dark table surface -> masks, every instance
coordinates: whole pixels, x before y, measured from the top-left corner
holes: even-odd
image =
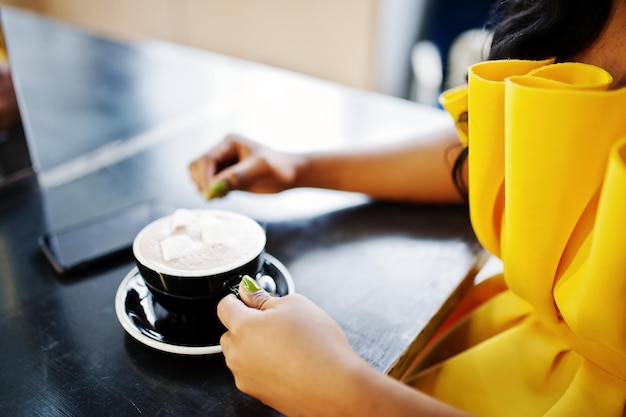
[[[279,414],[237,390],[221,355],[176,355],[149,348],[127,335],[116,318],[114,300],[119,284],[133,266],[130,257],[72,277],[56,276],[38,249],[37,238],[46,231],[71,225],[135,202],[152,199],[171,208],[224,208],[246,213],[265,225],[268,237],[267,250],[285,265],[293,277],[296,291],[310,297],[339,322],[356,351],[381,372],[395,372],[406,351],[420,345],[451,294],[474,269],[479,253],[464,207],[429,206],[371,201],[363,195],[310,189],[294,190],[275,195],[254,195],[236,192],[223,199],[209,204],[198,195],[187,174],[187,163],[233,129],[280,149],[298,151],[368,146],[433,130],[449,121],[441,112],[401,100],[347,88],[265,66],[161,42],[121,42],[104,39],[48,19],[13,9],[2,9],[5,30],[27,112],[28,131],[35,147],[39,170],[34,186],[0,193],[0,415],[128,416],[135,415],[271,416]]]

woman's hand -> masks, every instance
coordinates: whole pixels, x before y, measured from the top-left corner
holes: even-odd
[[[241,302],[233,295],[226,296],[218,305],[218,316],[227,329],[221,339],[221,343],[227,366],[231,369],[237,386],[240,390],[257,398],[266,404],[289,416],[359,417],[380,416],[392,417],[412,415],[461,417],[466,415],[415,390],[400,382],[382,374],[370,366],[353,351],[338,324],[322,310],[305,297],[295,293],[278,299],[261,290],[251,278],[245,278],[240,285]]]
[[[253,280],[241,283],[240,291],[243,302],[231,295],[224,298],[218,305],[218,315],[228,330],[220,339],[227,365],[233,373],[238,388],[288,415],[323,415],[329,403],[340,404],[332,397],[340,396],[346,392],[338,377],[344,369],[354,366],[368,366],[351,348],[346,337],[336,322],[316,305],[302,295],[294,294],[277,298],[256,287]]]
[[[239,136],[231,134],[227,136],[216,146],[190,164],[189,169],[192,178],[200,192],[208,199],[223,196],[231,190],[240,190],[261,193],[274,193],[293,187],[297,170],[303,158],[292,154],[281,153]]]

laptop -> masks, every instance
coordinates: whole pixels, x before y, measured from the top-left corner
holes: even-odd
[[[25,121],[25,110],[17,77],[11,62],[10,53],[6,40],[6,35],[1,8],[0,10],[0,191],[14,184],[26,181],[30,182],[36,179],[36,173],[33,149],[32,145],[29,141],[26,129],[28,127]]]

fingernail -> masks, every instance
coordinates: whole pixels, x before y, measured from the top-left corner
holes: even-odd
[[[247,275],[242,276],[242,285],[245,290],[249,293],[253,293],[258,291],[262,289],[254,279]]]
[[[207,199],[224,197],[227,193],[228,189],[226,184],[224,181],[220,180],[213,184],[213,185],[205,196],[206,196]]]

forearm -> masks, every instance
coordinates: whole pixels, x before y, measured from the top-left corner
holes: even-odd
[[[398,416],[453,417],[468,417],[469,415],[422,393],[400,382],[380,373],[360,359],[353,361],[349,361],[335,369],[336,373],[332,377],[332,383],[322,384],[316,389],[310,390],[308,400],[309,406],[299,410],[305,416],[344,417],[394,417]]]
[[[456,188],[452,179],[452,168],[457,157],[462,149],[453,128],[405,142],[373,149],[367,149],[359,151],[349,150],[342,152],[313,153],[304,157],[296,176],[296,186],[328,188],[345,191],[361,192],[376,198],[389,200],[440,203],[462,202],[462,197]]]

